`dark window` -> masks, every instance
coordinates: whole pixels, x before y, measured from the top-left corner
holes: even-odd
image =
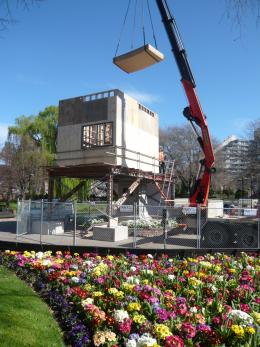
[[[113,138],[112,123],[102,123],[98,124],[94,124],[85,126],[83,126],[82,131],[82,148],[89,148],[103,146],[112,145],[113,143]]]

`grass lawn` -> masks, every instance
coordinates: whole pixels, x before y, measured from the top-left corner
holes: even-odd
[[[53,347],[64,346],[62,335],[57,323],[52,316],[47,305],[22,281],[15,276],[12,272],[0,265],[0,346],[6,347],[10,346],[15,347]]]

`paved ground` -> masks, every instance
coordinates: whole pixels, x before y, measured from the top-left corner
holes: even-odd
[[[68,231],[60,235],[50,235],[28,234],[22,235],[17,238],[16,235],[16,219],[6,219],[4,220],[0,219],[0,241],[31,243],[39,243],[53,245],[60,245],[71,246],[75,245],[80,246],[103,247],[108,248],[114,247],[121,248],[133,248],[136,243],[136,248],[145,249],[164,249],[164,238],[161,232],[153,235],[140,235],[134,240],[133,236],[130,237],[122,241],[115,241],[117,242],[93,240],[92,231],[83,237],[78,230],[75,236],[72,231]],[[168,235],[166,249],[195,249],[197,245],[197,236],[189,234],[180,234],[176,235]]]

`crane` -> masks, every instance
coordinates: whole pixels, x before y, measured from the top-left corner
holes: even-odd
[[[181,77],[181,82],[188,100],[189,105],[184,108],[183,114],[190,123],[196,135],[199,144],[204,154],[204,158],[200,160],[198,174],[197,172],[196,180],[191,190],[189,200],[190,206],[195,206],[199,203],[202,207],[207,205],[208,198],[212,173],[215,172],[214,163],[215,159],[210,136],[206,119],[206,117],[203,112],[196,92],[196,84],[187,57],[176,22],[170,10],[166,0],[156,0],[157,5],[171,46],[172,52],[175,58]],[[198,131],[197,127],[201,128],[201,136]]]

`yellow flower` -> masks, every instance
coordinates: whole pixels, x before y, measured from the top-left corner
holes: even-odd
[[[135,287],[135,284],[132,284],[124,282],[122,286],[123,286],[123,287],[126,292],[132,292],[134,287]]]
[[[192,286],[196,287],[200,285],[201,283],[202,285],[202,281],[194,277],[192,277],[188,279],[188,281]]]
[[[155,333],[159,339],[163,339],[163,340],[167,337],[173,334],[171,332],[169,328],[169,327],[163,324],[157,324],[155,327]]]
[[[253,311],[253,313],[251,315],[259,326],[260,324],[260,313]]]
[[[210,262],[206,261],[202,261],[199,263],[201,267],[210,269],[211,267],[212,269],[212,264]]]
[[[131,302],[133,303],[129,303],[127,307],[128,311],[138,311],[142,308],[141,307],[140,303],[136,302]]]
[[[115,258],[111,255],[109,255],[108,254],[107,259],[112,260]]]
[[[117,299],[122,300],[124,297],[124,292],[120,291],[116,292],[118,293],[114,293],[116,294],[114,295]]]
[[[95,291],[92,293],[93,297],[100,297],[104,295],[101,291]]]
[[[217,265],[215,265],[213,269],[214,269],[214,271],[218,273],[221,272],[222,269],[221,266]]]
[[[197,275],[198,278],[205,278],[206,276],[207,275],[203,272],[198,272]]]
[[[88,284],[87,283],[84,287],[85,290],[90,291],[91,291],[92,287],[92,285]]]
[[[253,327],[246,327],[245,330],[246,332],[252,335],[253,335],[257,332],[256,331]]]
[[[238,325],[232,325],[231,328],[231,330],[235,333],[236,337],[241,338],[243,338],[245,334],[245,332],[243,327]]]
[[[118,292],[118,289],[113,287],[111,288],[109,288],[108,291],[109,294],[114,295]]]
[[[194,296],[196,294],[195,290],[191,289],[192,290],[187,290],[187,294],[190,296]]]
[[[149,284],[149,280],[147,279],[143,279],[142,283],[145,285],[148,285]]]
[[[229,269],[230,273],[234,274],[235,272],[236,274],[236,269],[230,269],[230,271]]]
[[[133,321],[138,324],[142,324],[147,320],[145,316],[144,315],[140,315],[138,314],[133,317]]]
[[[217,303],[217,310],[220,314],[222,312],[224,308],[222,304],[221,303]]]

